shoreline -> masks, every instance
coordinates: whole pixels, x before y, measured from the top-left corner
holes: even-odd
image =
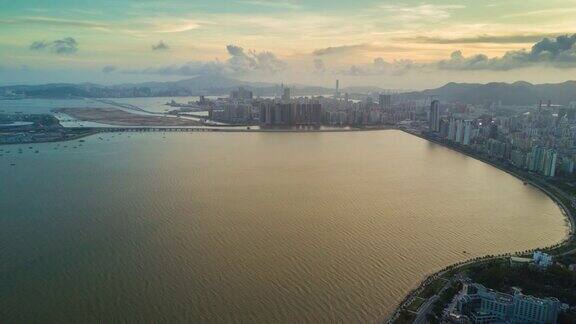
[[[549,188],[547,184],[538,183],[522,174],[491,161],[457,147],[429,138],[421,134],[413,133],[403,129],[398,129],[408,134],[412,135],[427,141],[447,148],[490,165],[538,189],[552,200],[558,207],[565,218],[568,228],[568,232],[563,240],[553,245],[546,247],[540,247],[521,252],[512,252],[496,255],[488,255],[474,258],[451,264],[426,276],[404,297],[385,321],[385,323],[394,323],[399,317],[401,312],[412,303],[415,298],[432,282],[440,277],[449,271],[453,271],[460,268],[478,265],[491,261],[510,257],[516,255],[524,255],[532,251],[539,250],[547,251],[554,255],[560,255],[576,253],[576,246],[563,253],[553,254],[554,250],[567,247],[576,242],[576,215],[570,207],[565,204],[561,197]]]
[[[68,142],[81,139],[87,137],[95,135],[99,133],[98,131],[92,131],[89,133],[84,133],[71,136],[67,138],[61,139],[54,139],[39,141],[16,142],[4,143],[0,143],[0,146],[21,145],[39,144],[50,143]]]
[[[7,143],[0,143],[0,146],[8,145],[54,143],[59,142],[65,142],[79,139],[103,133],[151,133],[155,132],[174,133],[218,132],[225,133],[325,133],[348,132],[358,132],[373,131],[392,130],[397,129],[392,126],[388,126],[376,128],[336,128],[320,129],[306,128],[284,129],[280,128],[276,129],[266,129],[228,128],[218,128],[219,126],[182,127],[174,126],[111,126],[109,127],[81,127],[89,132],[76,135],[69,138],[48,140],[44,141],[35,141]],[[74,127],[65,127],[65,129],[77,129]]]

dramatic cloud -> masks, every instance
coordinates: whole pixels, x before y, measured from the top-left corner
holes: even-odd
[[[530,50],[508,51],[501,57],[489,58],[483,54],[477,54],[469,57],[465,57],[460,50],[452,53],[450,59],[440,61],[436,64],[439,69],[454,70],[508,70],[536,65],[540,65],[556,67],[576,67],[576,34],[570,36],[566,35],[557,37],[553,39],[546,38],[534,44]]]
[[[74,38],[70,37],[65,38],[52,41],[36,41],[31,44],[29,48],[32,50],[37,51],[49,50],[55,54],[64,55],[73,54],[78,51],[78,43]]]
[[[165,51],[169,49],[170,47],[163,41],[159,41],[158,43],[151,46],[152,50],[155,51]]]
[[[229,57],[226,61],[215,60],[213,61],[192,61],[179,65],[173,65],[156,68],[148,68],[141,70],[128,70],[123,72],[128,73],[137,73],[152,74],[189,76],[211,74],[217,74],[239,76],[250,74],[272,75],[287,68],[287,64],[278,58],[273,53],[266,51],[259,52],[252,50],[245,51],[242,47],[234,45],[229,45],[226,47]]]
[[[226,47],[228,53],[231,57],[227,61],[228,67],[238,73],[255,72],[261,72],[271,74],[284,70],[286,67],[286,63],[279,59],[272,53],[268,51],[257,52],[253,50],[246,51],[241,47],[231,44]]]
[[[102,70],[103,73],[111,73],[117,70],[117,67],[110,65],[103,67]]]

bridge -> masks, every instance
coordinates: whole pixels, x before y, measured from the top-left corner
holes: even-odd
[[[233,130],[206,128],[181,127],[104,127],[102,128],[95,128],[96,131],[100,133],[121,132],[140,132],[138,133],[147,132],[202,132],[225,131],[238,131],[238,129]]]

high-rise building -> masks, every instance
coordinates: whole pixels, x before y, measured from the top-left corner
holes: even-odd
[[[299,101],[295,100],[285,101],[283,100],[279,102],[270,101],[260,104],[260,124],[266,126],[320,126],[322,122],[322,113],[321,104],[317,101],[309,100]]]
[[[462,144],[466,146],[470,145],[470,143],[472,135],[472,121],[470,120],[465,120],[464,123],[464,132]]]
[[[434,99],[431,103],[430,107],[429,116],[429,131],[432,132],[438,132],[440,129],[440,110],[439,101]]]
[[[391,95],[385,94],[380,94],[378,100],[379,98],[379,106],[382,110],[387,111],[389,111],[391,108]]]
[[[480,284],[474,283],[465,283],[462,292],[457,302],[458,311],[468,316],[472,323],[536,323],[541,324],[556,323],[561,304],[559,300],[555,298],[538,298],[522,294],[519,290],[515,290],[513,295],[506,294],[489,289]]]
[[[339,82],[338,78],[336,81],[335,90],[334,96],[335,98],[339,98],[340,96]]]
[[[253,99],[253,95],[252,91],[247,90],[242,87],[239,87],[238,90],[236,90],[232,91],[231,96],[232,99],[237,100],[249,100]]]
[[[461,144],[463,141],[464,129],[464,125],[462,121],[463,120],[458,119],[456,122],[456,131],[455,142]]]
[[[288,87],[284,87],[286,88],[283,88],[282,98],[283,99],[281,100],[285,102],[290,101],[291,96],[290,92],[290,88]]]

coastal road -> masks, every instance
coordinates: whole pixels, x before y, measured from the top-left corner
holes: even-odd
[[[432,306],[433,306],[435,302],[439,297],[438,295],[435,295],[431,297],[423,304],[422,304],[418,311],[417,315],[413,323],[418,324],[424,324],[428,323],[426,316],[432,310]]]

